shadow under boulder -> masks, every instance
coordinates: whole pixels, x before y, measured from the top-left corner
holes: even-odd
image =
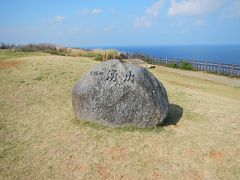
[[[181,106],[174,104],[169,104],[169,110],[167,118],[166,118],[161,126],[176,125],[179,121],[181,118],[183,114],[183,108]]]

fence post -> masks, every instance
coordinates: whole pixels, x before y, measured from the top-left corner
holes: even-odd
[[[219,63],[218,70],[218,74],[221,74],[221,64],[223,63]]]
[[[193,67],[195,71],[196,69],[196,60],[194,58],[194,60]]]
[[[231,75],[233,78],[234,74],[234,64],[232,64]]]
[[[207,73],[208,71],[208,61],[206,61],[205,70]]]

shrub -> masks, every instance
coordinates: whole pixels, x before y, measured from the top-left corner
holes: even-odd
[[[147,56],[143,58],[143,61],[147,62],[148,64],[152,64],[153,62],[152,58],[148,56]]]
[[[169,67],[174,68],[178,68],[178,67],[177,63],[173,62],[175,63],[170,63],[166,65]]]
[[[184,61],[183,61],[180,66],[180,69],[187,70],[193,70],[193,67],[191,63]]]
[[[45,78],[41,75],[40,75],[38,76],[33,80],[41,81]]]
[[[99,61],[103,61],[103,56],[100,54],[96,54],[95,56],[95,60]]]

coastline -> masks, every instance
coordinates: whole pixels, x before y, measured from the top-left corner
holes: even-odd
[[[115,49],[119,51],[124,53],[135,54],[144,54],[142,55],[159,58],[180,59],[187,60],[205,61],[218,63],[231,64],[240,65],[240,45],[155,45],[143,46],[139,46],[135,45],[137,46],[109,46],[87,47],[90,49],[100,48],[103,49]]]

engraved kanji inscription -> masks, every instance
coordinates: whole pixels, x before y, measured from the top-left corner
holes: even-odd
[[[107,76],[106,80],[115,82],[117,80],[117,76],[118,76],[117,70],[109,70]]]

